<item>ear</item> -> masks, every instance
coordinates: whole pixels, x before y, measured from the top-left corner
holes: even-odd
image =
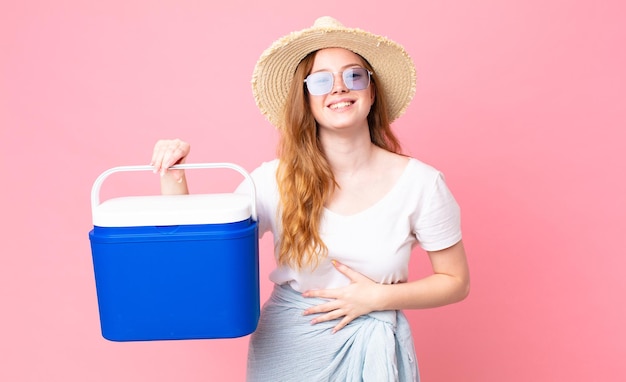
[[[372,83],[370,87],[371,87],[371,105],[369,106],[372,106],[375,100],[376,94],[376,88],[374,84]]]

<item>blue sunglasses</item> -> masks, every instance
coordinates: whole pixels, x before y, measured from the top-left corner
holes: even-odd
[[[364,68],[358,67],[346,69],[342,72],[335,73],[326,71],[313,73],[306,77],[304,81],[309,93],[316,96],[328,94],[332,91],[334,84],[334,80],[335,74],[341,73],[345,86],[350,90],[361,90],[365,89],[369,86],[372,72]]]

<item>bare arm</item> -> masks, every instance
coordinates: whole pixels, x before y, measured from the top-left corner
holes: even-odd
[[[460,242],[446,249],[428,253],[432,264],[433,274],[424,278],[411,282],[387,285],[377,283],[363,275],[338,262],[334,262],[336,268],[351,280],[351,284],[343,288],[307,291],[302,294],[306,297],[319,297],[332,300],[305,310],[304,314],[325,313],[312,320],[312,324],[337,319],[341,321],[335,326],[334,331],[339,330],[357,317],[374,311],[385,310],[419,309],[436,307],[454,303],[462,300],[468,295],[470,287],[469,271],[463,242]]]
[[[378,285],[377,292],[374,297],[376,310],[405,309],[414,309],[431,308],[450,304],[461,301],[469,294],[470,286],[470,276],[463,243],[459,242],[451,247],[440,251],[428,252],[433,270],[433,274],[422,279],[406,283],[389,285]]]

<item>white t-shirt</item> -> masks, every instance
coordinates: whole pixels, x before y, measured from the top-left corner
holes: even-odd
[[[279,266],[271,272],[270,279],[277,284],[289,283],[292,288],[301,292],[311,289],[336,288],[349,284],[349,279],[332,266],[331,260],[335,259],[377,282],[387,284],[407,281],[410,255],[415,245],[419,245],[426,251],[444,250],[461,240],[460,209],[439,171],[417,159],[411,158],[406,168],[392,189],[377,203],[356,214],[344,216],[325,209],[322,218],[320,229],[321,238],[328,248],[328,255],[315,269],[309,268],[298,270],[285,266]],[[277,256],[280,237],[280,222],[277,216],[279,197],[276,180],[277,160],[264,163],[251,173],[257,192],[257,209],[260,238],[266,231],[272,231],[274,238],[275,253]],[[244,182],[236,192],[247,192],[248,185]]]

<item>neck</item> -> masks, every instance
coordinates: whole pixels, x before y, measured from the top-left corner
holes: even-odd
[[[371,141],[368,129],[363,132],[356,135],[342,136],[334,134],[331,136],[321,137],[325,154],[333,171],[338,178],[344,175],[351,175],[367,166],[375,153],[377,148]]]

